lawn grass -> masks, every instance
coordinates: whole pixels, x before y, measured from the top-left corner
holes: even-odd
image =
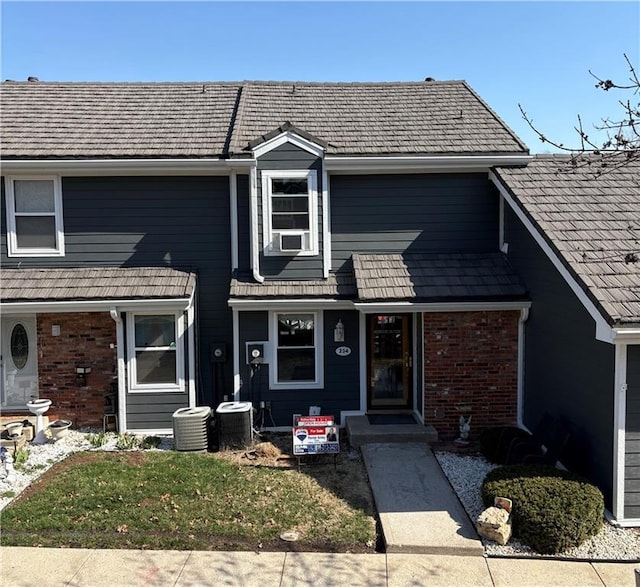
[[[104,548],[137,548],[214,550],[218,549],[311,550],[364,552],[373,551],[376,538],[371,500],[340,490],[354,482],[352,465],[334,468],[333,462],[303,469],[242,465],[211,454],[194,454],[166,451],[79,452],[49,470],[2,513],[2,545]],[[280,541],[280,533],[294,529],[301,535],[298,543]]]

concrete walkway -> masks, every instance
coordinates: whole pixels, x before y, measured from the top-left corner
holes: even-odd
[[[365,444],[361,449],[380,520],[387,553],[407,553],[461,555],[483,555],[484,551],[482,544],[471,522],[428,446],[424,444],[410,443],[390,443],[386,444]]]
[[[156,586],[203,587],[208,586],[271,587],[299,586],[330,587],[340,586],[361,587],[511,587],[573,586],[586,587],[635,587],[634,563],[584,563],[543,560],[489,559],[479,556],[383,554],[361,555],[341,554],[112,550],[66,549],[2,547],[0,551],[0,583],[5,587],[149,587]]]

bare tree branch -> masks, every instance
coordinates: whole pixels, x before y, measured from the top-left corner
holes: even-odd
[[[640,100],[634,105],[634,99],[618,100],[618,106],[621,110],[621,114],[615,118],[605,117],[597,124],[592,125],[596,136],[590,136],[585,129],[581,116],[577,115],[577,124],[574,128],[580,140],[580,147],[568,147],[561,143],[550,138],[540,130],[521,105],[517,104],[524,119],[542,142],[571,155],[569,161],[572,168],[576,169],[588,166],[593,168],[596,176],[626,165],[633,160],[640,159]],[[607,79],[602,79],[589,70],[589,72],[597,81],[595,87],[607,92],[611,90],[631,91],[633,96],[640,96],[640,79],[636,70],[628,55],[624,54],[629,70],[628,82],[620,83]],[[599,137],[597,133],[605,133],[606,138]],[[587,154],[591,157],[581,157]]]

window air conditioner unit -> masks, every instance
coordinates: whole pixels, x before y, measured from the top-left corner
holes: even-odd
[[[309,232],[285,232],[287,233],[276,232],[273,236],[273,247],[275,251],[282,252],[288,252],[295,253],[309,249]]]

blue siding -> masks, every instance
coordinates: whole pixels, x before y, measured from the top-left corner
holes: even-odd
[[[64,177],[62,183],[66,255],[62,258],[7,258],[4,198],[2,205],[3,220],[1,262],[5,268],[21,267],[130,266],[168,266],[196,270],[198,275],[197,306],[199,357],[199,374],[200,402],[210,403],[214,392],[208,352],[211,342],[226,342],[231,349],[232,335],[231,312],[227,305],[230,277],[229,177],[182,177]],[[232,386],[231,357],[217,386],[224,392]]]
[[[258,175],[258,218],[260,250],[262,247],[263,232],[262,220],[263,216],[262,201],[261,170],[301,170],[311,169],[316,170],[318,182],[318,192],[317,196],[318,210],[318,226],[319,256],[266,256],[260,253],[260,273],[266,277],[275,277],[285,279],[319,279],[323,277],[322,204],[322,160],[302,149],[291,144],[287,143],[274,149],[260,158],[257,163]]]
[[[563,463],[571,470],[583,474],[598,484],[603,491],[610,506],[611,501],[613,466],[613,432],[614,346],[595,340],[595,323],[546,256],[509,207],[505,204],[505,238],[509,245],[509,259],[523,280],[533,301],[528,321],[525,325],[525,352],[524,415],[525,424],[530,428],[535,427],[545,410],[562,420],[572,432],[572,444],[562,457]]]
[[[625,468],[625,503],[624,512],[625,518],[640,518],[640,345],[628,346],[627,357],[627,394],[626,417]]]
[[[333,269],[338,270],[343,267],[353,252],[491,251],[497,249],[498,231],[498,195],[485,174],[445,174],[356,176],[336,175],[330,178],[332,252]]]
[[[244,355],[245,341],[267,341],[269,333],[267,312],[240,312],[241,374],[242,383],[241,396],[243,401],[253,400],[257,406],[259,401],[271,401],[273,419],[277,426],[291,425],[293,413],[307,414],[311,405],[320,405],[324,414],[332,414],[338,419],[342,410],[359,410],[360,385],[359,370],[359,314],[355,311],[334,311],[324,311],[323,323],[324,327],[324,389],[269,390],[269,371],[271,365],[263,365],[253,379],[253,387],[251,386],[250,369],[245,363]],[[345,328],[345,343],[333,343],[333,329],[340,318]],[[345,345],[353,351],[348,357],[340,357],[335,354],[335,348]]]

